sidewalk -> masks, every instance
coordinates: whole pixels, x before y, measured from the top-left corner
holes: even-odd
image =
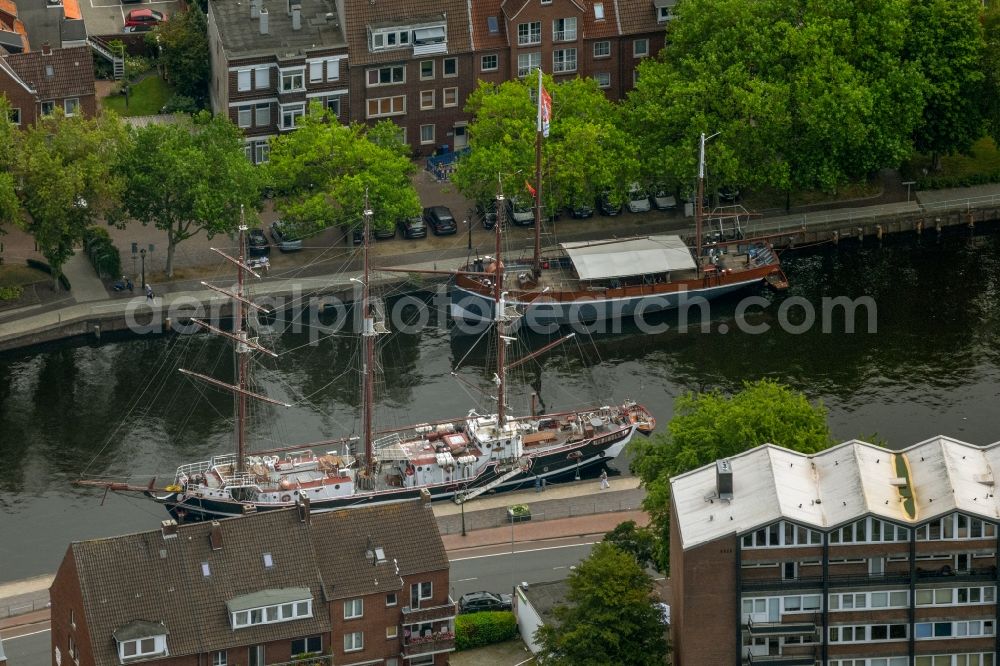
[[[571,537],[592,536],[599,540],[605,533],[613,529],[622,522],[631,520],[642,526],[648,525],[648,514],[639,510],[579,516],[554,520],[538,521],[532,520],[502,527],[476,530],[470,532],[464,537],[459,534],[449,534],[442,537],[446,551],[450,554],[460,554],[464,550],[493,545],[532,542]]]

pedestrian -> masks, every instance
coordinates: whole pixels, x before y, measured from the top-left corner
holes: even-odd
[[[152,302],[154,299],[154,292],[151,286],[147,283],[145,286],[145,290],[146,296],[148,301]]]
[[[606,470],[602,470],[600,477],[601,489],[608,489],[610,486],[608,479],[608,475]]]
[[[134,287],[133,283],[130,278],[126,278],[126,286],[129,292],[134,292]]]

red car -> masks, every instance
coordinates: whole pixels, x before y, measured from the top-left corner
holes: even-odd
[[[167,15],[159,11],[146,8],[130,10],[125,16],[125,27],[140,26],[155,26],[167,20]]]

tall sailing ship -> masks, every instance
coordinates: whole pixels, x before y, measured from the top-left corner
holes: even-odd
[[[308,499],[312,509],[321,511],[362,504],[400,501],[418,496],[426,489],[433,499],[450,498],[460,504],[486,492],[512,489],[534,481],[570,474],[617,457],[636,432],[649,433],[656,423],[646,408],[632,401],[548,414],[511,415],[507,407],[507,371],[550,350],[560,339],[525,357],[508,361],[507,348],[514,339],[509,333],[510,325],[521,314],[506,303],[501,245],[504,224],[495,225],[496,253],[488,268],[493,281],[493,325],[497,354],[494,379],[496,412],[483,415],[474,410],[459,418],[424,423],[389,431],[374,431],[375,344],[378,337],[388,333],[382,304],[370,291],[369,244],[372,213],[367,207],[364,216],[364,257],[360,304],[362,347],[362,437],[347,437],[307,447],[294,446],[254,452],[248,451],[246,431],[247,402],[253,400],[284,404],[251,391],[248,375],[253,354],[275,355],[248,334],[246,311],[257,308],[245,291],[246,275],[260,277],[247,263],[244,225],[240,227],[238,257],[230,257],[216,250],[236,266],[238,275],[234,291],[210,287],[232,298],[235,328],[231,333],[194,319],[200,327],[233,341],[237,356],[235,384],[229,384],[209,376],[182,369],[188,376],[233,393],[235,401],[235,451],[179,466],[171,484],[157,489],[155,479],[147,486],[82,479],[77,485],[102,487],[111,491],[141,492],[165,507],[179,521],[209,520],[292,506],[301,499]],[[497,211],[503,211],[503,196],[497,196]]]
[[[536,325],[584,323],[637,316],[680,307],[701,299],[712,299],[757,284],[766,283],[779,290],[788,286],[776,253],[766,237],[745,239],[739,225],[740,213],[733,211],[714,211],[710,217],[720,227],[709,245],[703,242],[704,211],[705,135],[701,134],[698,183],[695,207],[696,236],[693,249],[679,235],[653,235],[586,242],[564,242],[556,249],[543,253],[541,246],[541,205],[540,148],[542,132],[541,111],[536,142],[535,230],[533,258],[509,261],[503,288],[507,293],[506,305],[522,313],[526,321]],[[484,274],[485,262],[476,258],[456,272],[451,286],[451,316],[477,322],[494,318],[493,286],[498,277]]]

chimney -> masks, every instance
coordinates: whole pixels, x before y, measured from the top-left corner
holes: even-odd
[[[43,55],[51,55],[52,51],[49,41],[44,41],[41,46],[41,50]]]
[[[165,540],[172,538],[176,538],[178,535],[178,525],[176,521],[171,519],[161,521],[161,530],[162,538]]]
[[[296,500],[296,504],[299,520],[302,523],[309,524],[311,521],[310,500],[305,494],[299,494]]]
[[[261,6],[259,10],[259,22],[260,20],[259,30],[261,35],[265,35],[268,34],[268,11],[265,7]]]
[[[717,460],[716,474],[717,480],[717,493],[719,498],[723,500],[732,500],[734,495],[734,490],[733,473],[730,461],[726,459]]]
[[[292,29],[296,31],[301,29],[301,4],[293,4],[291,7]]]
[[[429,490],[425,488],[420,490],[420,498],[422,503],[429,508],[431,504],[431,494]]]
[[[213,551],[221,550],[223,546],[221,527],[219,521],[211,521],[210,538],[211,547]]]
[[[260,0],[251,0],[250,5],[250,12],[251,18],[259,18],[260,12],[260,6],[259,4]]]

